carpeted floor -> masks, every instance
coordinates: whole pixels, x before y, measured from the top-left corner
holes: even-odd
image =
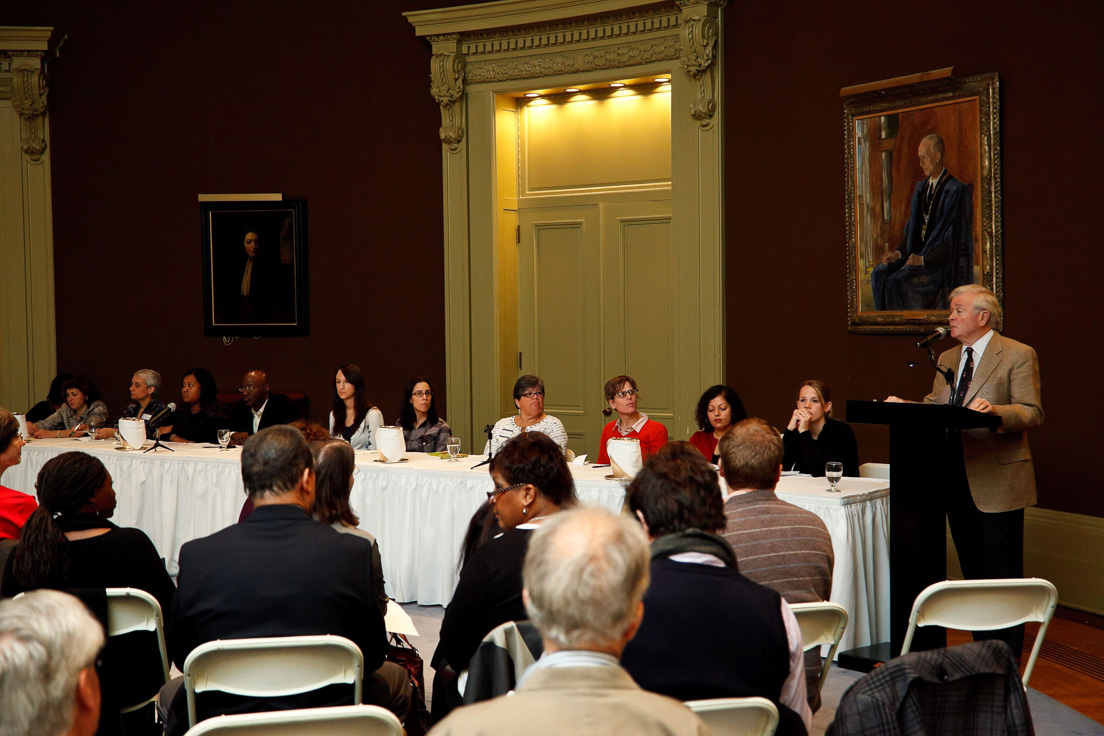
[[[1098,723],[1040,692],[1029,688],[1028,697],[1037,736],[1104,736],[1104,725]],[[403,608],[411,617],[419,632],[419,636],[410,640],[418,648],[425,663],[425,673],[427,688],[432,688],[432,670],[428,664],[437,645],[440,624],[444,611],[443,607],[437,606],[424,607],[416,604],[403,604]],[[822,695],[823,706],[814,716],[810,735],[815,736],[825,733],[834,716],[836,708],[845,691],[863,675],[834,667],[830,671]],[[427,700],[431,699],[431,693],[427,693]]]

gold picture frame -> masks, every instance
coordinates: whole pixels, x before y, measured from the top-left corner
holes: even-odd
[[[949,292],[962,283],[980,283],[991,289],[1003,304],[1003,262],[1001,208],[998,74],[992,73],[960,79],[946,78],[855,94],[844,101],[848,283],[848,331],[854,333],[921,333],[946,323]]]

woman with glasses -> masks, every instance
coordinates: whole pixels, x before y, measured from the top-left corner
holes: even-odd
[[[399,423],[403,430],[407,452],[445,452],[448,440],[451,436],[451,430],[446,421],[438,416],[433,389],[428,379],[420,375],[410,380],[405,387],[399,411]]]
[[[501,418],[494,426],[490,442],[490,451],[493,456],[512,438],[526,432],[540,432],[548,436],[563,450],[567,448],[567,434],[561,420],[543,413],[545,390],[543,382],[539,377],[532,375],[522,375],[515,383],[513,389],[514,402],[518,409],[518,415]]]
[[[560,446],[544,433],[525,432],[505,443],[489,464],[494,487],[488,494],[493,515],[504,533],[476,549],[461,571],[458,585],[442,621],[439,644],[431,662],[436,672],[433,690],[433,714],[436,721],[461,702],[455,681],[456,674],[464,670],[485,635],[504,622],[528,619],[522,600],[521,572],[530,535],[547,518],[577,503],[573,480]]]
[[[605,385],[604,390],[609,407],[602,410],[607,417],[616,411],[618,418],[606,425],[602,432],[597,464],[606,464],[610,463],[606,445],[613,437],[635,438],[640,441],[642,457],[645,461],[667,443],[668,437],[666,427],[660,423],[650,419],[646,414],[637,410],[638,388],[634,379],[626,374],[611,378]]]
[[[383,416],[381,411],[373,405],[367,396],[363,374],[356,364],[344,364],[337,370],[335,378],[335,390],[332,400],[332,409],[329,415],[329,427],[332,437],[342,439],[350,443],[354,450],[376,450],[375,438],[376,431],[383,423]]]

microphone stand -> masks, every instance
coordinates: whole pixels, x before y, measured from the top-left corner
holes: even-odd
[[[476,464],[470,469],[475,469],[490,463],[493,458],[493,452],[491,449],[491,442],[493,430],[493,424],[487,424],[482,431],[487,435],[488,443],[488,454],[487,459]]]
[[[954,387],[954,373],[947,367],[938,364],[932,348],[928,345],[927,350],[928,356],[932,366],[944,379],[951,390],[953,399]],[[919,366],[917,362],[909,362],[906,366],[911,368]]]
[[[143,451],[143,454],[155,451],[159,448],[167,450],[171,452],[176,452],[173,449],[163,444],[160,439],[161,434],[155,434],[155,441],[153,445],[149,448]]]

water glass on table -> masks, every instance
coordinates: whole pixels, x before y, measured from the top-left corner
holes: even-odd
[[[843,475],[843,467],[841,462],[831,461],[826,463],[825,470],[825,475],[831,487],[827,490],[830,492],[839,492],[839,489],[836,487]]]
[[[217,433],[217,437],[220,447],[220,451],[226,451],[230,442],[232,433],[231,429],[219,429]]]
[[[457,437],[453,436],[448,439],[446,446],[447,451],[450,458],[448,462],[458,462],[457,457],[460,453],[461,445],[461,440]]]

